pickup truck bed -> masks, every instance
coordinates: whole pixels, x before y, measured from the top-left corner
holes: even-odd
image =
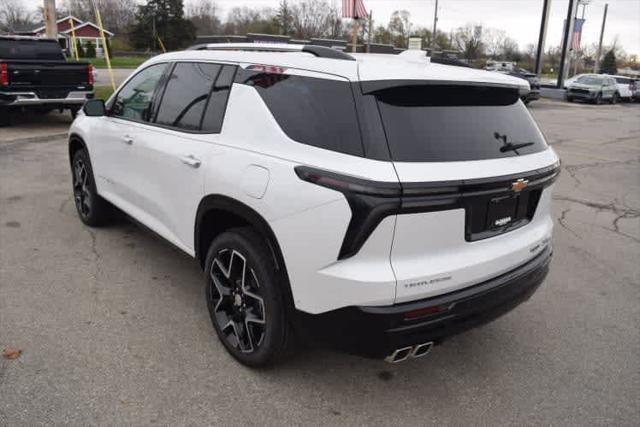
[[[93,96],[93,72],[91,64],[78,62],[67,62],[56,40],[16,37],[0,37],[0,124],[4,116],[6,123],[10,110],[31,108],[47,111],[55,109],[70,109],[73,115],[83,105],[85,101]]]

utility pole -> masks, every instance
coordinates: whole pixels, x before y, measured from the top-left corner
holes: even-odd
[[[437,29],[438,11],[438,0],[435,0],[434,22],[433,24],[432,39],[431,46],[432,50],[435,46],[436,34]]]
[[[372,28],[373,22],[372,13],[372,9],[371,11],[370,9],[368,21],[369,19],[368,26],[368,38],[366,52],[370,54],[370,49],[372,37]]]
[[[584,25],[585,10],[590,0],[577,0],[579,1],[578,6],[582,5],[582,13],[581,17],[582,21],[582,25]],[[574,70],[573,75],[577,74],[578,61],[579,57],[579,52],[575,51],[574,54],[575,58],[574,59]],[[581,31],[582,33],[582,28]]]
[[[600,70],[600,63],[601,53],[606,21],[608,8],[608,3],[605,5],[603,18],[601,30],[599,39],[599,43],[597,51],[597,54],[595,59],[594,72],[599,72]]]
[[[568,73],[568,60],[570,48],[571,34],[572,36],[574,25],[574,16],[575,18],[578,0],[569,0],[567,14],[563,36],[561,56],[557,82],[557,87],[562,89]]]
[[[543,61],[544,49],[546,38],[547,27],[551,0],[544,0],[541,23],[536,56],[535,71],[536,74],[539,78],[542,72]]]
[[[56,9],[55,0],[44,0],[43,8],[43,12],[45,24],[46,36],[48,38],[57,39]]]

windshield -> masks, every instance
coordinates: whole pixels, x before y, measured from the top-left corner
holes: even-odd
[[[576,80],[577,82],[582,84],[595,86],[599,86],[603,84],[603,78],[594,76],[581,76]]]
[[[478,160],[510,157],[543,151],[547,146],[541,133],[524,105],[519,99],[518,89],[471,86],[425,86],[407,86],[381,90],[375,93],[393,160],[411,162],[436,162]]]
[[[31,59],[48,60],[65,60],[60,46],[56,41],[48,41],[30,40],[0,39],[0,59],[4,59],[27,60]]]

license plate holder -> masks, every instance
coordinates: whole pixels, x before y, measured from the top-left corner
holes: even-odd
[[[487,211],[487,218],[486,229],[492,229],[500,228],[510,224],[516,220],[517,209],[519,198],[518,196],[505,196],[493,198],[489,201]]]

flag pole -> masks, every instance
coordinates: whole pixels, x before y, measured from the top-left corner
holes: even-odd
[[[358,30],[358,18],[354,17],[353,21],[352,30],[352,53],[356,53],[357,36]]]

